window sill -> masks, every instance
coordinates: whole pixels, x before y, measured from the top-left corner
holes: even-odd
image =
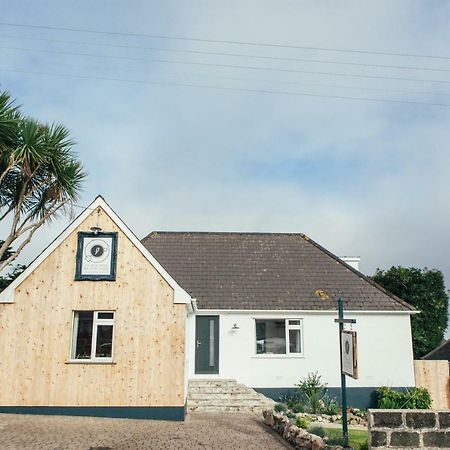
[[[65,364],[80,364],[99,365],[115,365],[118,363],[111,361],[107,361],[89,360],[68,360],[70,361],[66,361]]]
[[[304,354],[256,354],[258,355],[253,355],[252,358],[261,359],[281,359],[279,358],[286,359],[303,359],[305,358]]]

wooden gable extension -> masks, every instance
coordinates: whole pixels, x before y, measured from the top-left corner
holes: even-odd
[[[16,288],[80,225],[91,214],[93,210],[100,208],[108,215],[115,224],[128,238],[141,253],[174,290],[174,303],[190,303],[191,298],[153,256],[144,246],[140,241],[100,195],[57,237],[26,269],[26,270],[7,287],[4,291],[0,292],[0,303],[13,303],[14,301]]]
[[[138,241],[102,198],[97,198],[30,266],[3,294],[0,306],[0,334],[6,338],[0,340],[0,378],[2,382],[0,393],[0,407],[61,407],[183,407],[185,399],[184,380],[186,301],[189,297],[141,245]],[[74,280],[78,232],[88,231],[92,226],[100,226],[103,231],[117,233],[118,238],[116,279],[112,281]],[[113,361],[100,362],[71,359],[74,311],[114,311]]]

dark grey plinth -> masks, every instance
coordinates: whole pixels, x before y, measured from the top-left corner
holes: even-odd
[[[421,449],[425,450],[450,449],[450,411],[416,410],[369,410],[368,416],[369,422],[369,432],[371,448],[375,449],[379,448],[384,450],[393,449]]]

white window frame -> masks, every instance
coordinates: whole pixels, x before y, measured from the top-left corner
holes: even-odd
[[[302,321],[301,319],[297,319],[287,318],[285,321],[286,343],[286,355],[303,355],[303,332]],[[300,352],[290,352],[290,346],[289,331],[292,330],[299,330],[300,332]],[[290,325],[289,322],[291,321],[298,321],[301,323],[298,325]]]
[[[254,331],[253,335],[254,341],[253,349],[254,357],[259,358],[293,358],[304,357],[303,319],[298,317],[291,317],[285,318],[277,316],[272,316],[270,317],[253,317]],[[285,320],[285,337],[286,353],[280,354],[261,353],[257,353],[256,330],[256,320],[265,321],[281,321]],[[289,330],[300,330],[300,340],[301,352],[290,352],[289,337]],[[301,323],[298,325],[290,325],[288,321],[298,321]]]
[[[86,363],[93,362],[103,362],[107,363],[113,361],[115,325],[115,310],[73,310],[72,344],[71,342],[70,362],[75,362]],[[91,347],[91,358],[79,359],[75,358],[78,329],[78,312],[92,312],[93,314],[92,336]],[[98,327],[102,325],[112,326],[112,334],[111,357],[96,357],[96,351]],[[101,319],[97,316],[103,313],[113,314],[113,319]]]

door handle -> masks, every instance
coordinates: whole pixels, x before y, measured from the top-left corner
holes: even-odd
[[[201,342],[197,340],[196,343],[196,347],[198,348],[202,343]]]

